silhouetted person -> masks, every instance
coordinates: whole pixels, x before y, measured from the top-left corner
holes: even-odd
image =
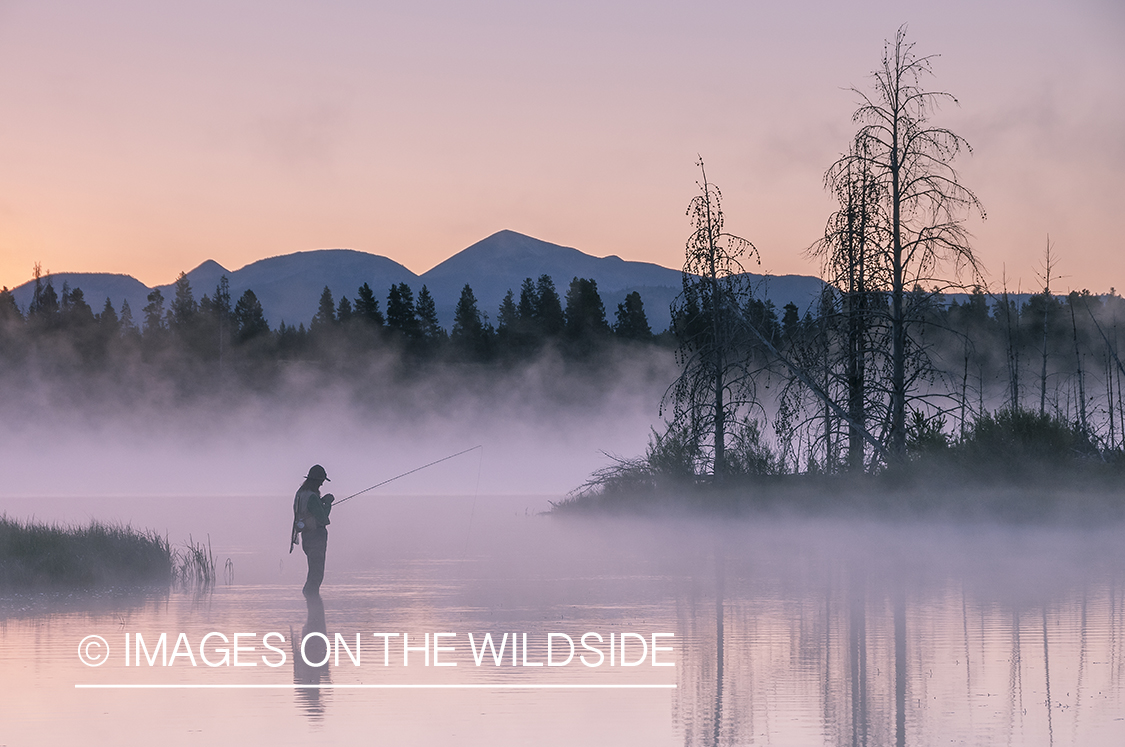
[[[325,481],[330,481],[323,467],[319,464],[311,467],[303,483],[296,493],[294,504],[294,522],[292,542],[296,542],[298,534],[308,562],[308,575],[302,591],[306,597],[319,595],[320,586],[323,581],[328,534],[326,526],[330,523],[329,516],[334,498],[333,494],[320,495],[320,488]]]

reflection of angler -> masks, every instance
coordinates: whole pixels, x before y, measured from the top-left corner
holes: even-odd
[[[309,686],[297,688],[297,695],[307,715],[315,720],[319,720],[323,717],[324,709],[319,686],[330,680],[330,672],[327,661],[327,648],[326,639],[319,636],[313,636],[304,641],[310,633],[315,632],[328,636],[323,602],[319,595],[306,596],[308,612],[307,620],[299,636],[295,635],[290,626],[290,639],[292,644],[294,672],[293,677],[294,684]],[[305,661],[314,663],[325,662],[319,666],[315,666]]]
[[[293,654],[295,683],[308,684],[319,682],[322,677],[328,673],[326,639],[319,636],[308,637],[310,633],[319,633],[327,637],[326,617],[323,601],[319,595],[311,595],[306,598],[308,614],[306,622],[299,637],[295,636],[290,627]]]

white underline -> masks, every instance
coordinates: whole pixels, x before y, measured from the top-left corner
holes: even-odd
[[[322,690],[339,689],[460,689],[505,690],[550,689],[560,690],[601,689],[677,689],[677,684],[297,684],[292,684],[74,684],[75,689],[286,689],[290,690],[303,689],[318,689]]]

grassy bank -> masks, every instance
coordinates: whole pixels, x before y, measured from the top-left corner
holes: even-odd
[[[1026,480],[975,480],[968,476],[934,469],[895,474],[845,476],[801,474],[733,477],[721,488],[706,482],[673,481],[579,491],[554,504],[550,513],[557,516],[603,515],[729,516],[791,515],[796,516],[858,516],[894,520],[931,518],[949,520],[1084,524],[1125,520],[1125,495],[1119,475],[1098,470],[1080,477],[1069,475],[1034,482]]]
[[[593,474],[587,483],[552,508],[555,514],[598,512],[621,513],[740,513],[754,511],[801,513],[866,513],[883,517],[935,516],[1014,521],[1092,521],[1125,519],[1125,451],[1097,443],[1084,428],[1047,415],[1023,410],[1003,410],[979,416],[966,433],[957,438],[922,423],[911,432],[905,461],[891,465],[876,463],[865,471],[848,472],[841,463],[828,472],[814,465],[800,473],[761,442],[755,429],[749,447],[727,455],[728,470],[720,485],[707,472],[699,445],[675,430],[662,434],[654,432],[645,456],[617,460]]]
[[[83,590],[149,586],[168,586],[175,580],[177,554],[166,539],[152,531],[94,521],[85,526],[64,526],[39,524],[11,519],[0,515],[0,590],[57,589],[79,589]]]

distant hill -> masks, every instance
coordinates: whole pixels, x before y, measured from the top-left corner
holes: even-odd
[[[123,274],[97,273],[57,273],[50,276],[50,280],[57,294],[61,295],[65,283],[70,288],[81,288],[85,299],[96,314],[103,309],[106,299],[110,299],[116,311],[120,312],[123,300],[128,300],[134,319],[140,322],[141,310],[147,302],[146,297],[151,289],[131,276]],[[30,281],[13,289],[13,296],[22,311],[26,310],[33,297],[34,291],[34,281]]]
[[[600,258],[505,229],[475,243],[420,276],[387,257],[349,249],[307,251],[262,259],[233,272],[210,259],[186,273],[196,299],[213,294],[222,276],[228,276],[233,303],[247,288],[256,292],[270,325],[308,323],[315,314],[323,287],[330,287],[337,304],[342,294],[354,300],[360,285],[369,283],[384,310],[390,285],[405,282],[417,293],[425,283],[434,297],[440,321],[448,328],[463,285],[470,284],[482,310],[495,323],[499,303],[510,288],[517,296],[523,278],[550,274],[562,298],[574,276],[595,279],[612,323],[618,304],[633,290],[640,292],[653,329],[659,331],[669,324],[669,305],[681,289],[681,271],[650,263],[624,260],[616,256]],[[138,322],[150,289],[130,276],[99,273],[57,273],[50,278],[59,293],[64,282],[81,289],[94,311],[100,311],[108,296],[119,312],[122,300],[127,299]],[[762,292],[779,308],[792,301],[805,311],[818,295],[823,282],[814,277],[794,275],[771,277],[752,275]],[[34,291],[31,281],[14,290],[16,301],[25,311]],[[159,286],[168,304],[173,294],[172,283]]]
[[[560,246],[509,230],[503,230],[481,240],[421,275],[421,281],[427,285],[436,300],[439,316],[446,325],[452,322],[453,310],[466,282],[471,286],[481,308],[494,320],[500,303],[509,289],[518,297],[521,282],[528,277],[536,279],[543,274],[550,274],[562,298],[574,277],[595,279],[609,319],[613,323],[617,307],[629,292],[640,292],[652,328],[658,331],[667,327],[670,320],[669,307],[682,288],[681,271],[646,262],[624,260],[614,255],[602,258],[592,256],[573,248]],[[750,275],[779,308],[792,301],[803,310],[818,296],[822,283],[818,278],[794,275],[766,278],[760,275]]]
[[[386,257],[348,249],[330,249],[302,252],[259,260],[236,271],[229,271],[213,260],[208,260],[186,274],[197,301],[204,295],[213,296],[223,274],[228,277],[233,305],[247,289],[252,289],[261,303],[266,317],[273,328],[283,321],[294,326],[303,323],[307,326],[315,313],[324,287],[330,287],[337,303],[342,294],[354,299],[360,286],[367,281],[384,307],[387,291],[392,284],[404,282],[417,289],[421,287],[418,276],[402,265]],[[135,320],[139,323],[151,289],[130,276],[99,273],[57,273],[50,276],[51,282],[60,295],[64,283],[81,288],[85,298],[95,312],[100,312],[108,296],[119,312],[122,300],[128,299]],[[14,296],[21,309],[26,310],[35,289],[32,281],[15,288]],[[158,286],[164,296],[166,309],[174,293],[174,283]]]
[[[252,289],[262,304],[267,320],[275,327],[282,321],[293,326],[303,323],[307,326],[316,312],[323,289],[328,286],[336,302],[344,295],[353,301],[360,286],[368,282],[383,309],[388,288],[393,284],[405,282],[413,287],[420,288],[417,275],[402,265],[386,257],[348,249],[329,249],[301,252],[258,260],[228,275],[232,291],[232,304],[247,289]],[[206,274],[208,284],[201,288],[188,273],[197,299],[204,292],[212,293],[222,275],[209,269]],[[202,270],[203,264],[192,273]]]

